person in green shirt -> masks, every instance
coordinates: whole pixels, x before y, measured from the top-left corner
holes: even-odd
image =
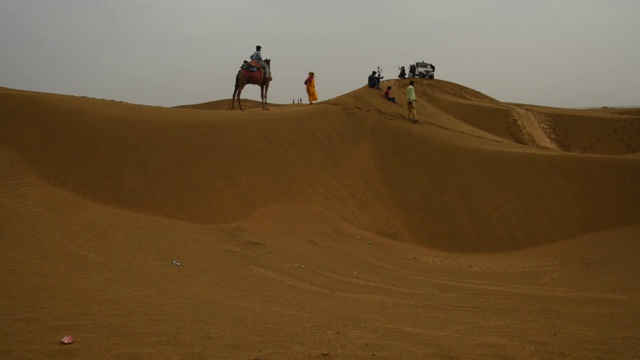
[[[417,114],[415,104],[416,99],[415,90],[413,86],[414,84],[414,80],[410,81],[409,85],[406,89],[406,93],[408,108],[408,118],[410,122],[416,123],[418,122],[417,118]]]

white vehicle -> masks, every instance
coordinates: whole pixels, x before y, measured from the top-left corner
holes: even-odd
[[[415,75],[416,77],[423,78],[434,79],[435,67],[434,65],[429,63],[423,62],[416,62],[415,67]]]

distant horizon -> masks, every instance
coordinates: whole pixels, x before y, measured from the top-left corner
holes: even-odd
[[[227,101],[231,102],[231,97],[216,99],[200,102],[188,102],[183,104],[173,105],[163,105],[140,103],[127,101],[114,98],[107,98],[76,94],[68,94],[64,93],[16,88],[0,86],[2,88],[24,91],[47,93],[65,96],[82,97],[108,101],[122,102],[134,105],[155,106],[170,108],[174,108],[183,106],[203,104],[220,101]],[[618,106],[605,105],[599,106],[567,107],[556,106],[523,102],[503,101],[499,99],[495,99],[501,102],[536,106],[561,108],[581,110],[614,109],[640,109],[640,105],[632,106],[628,106],[624,105]],[[269,100],[268,103],[276,105],[308,105],[308,102],[304,97],[302,103],[280,102]],[[260,98],[247,97],[243,96],[241,99],[260,102]],[[320,103],[348,94],[349,92],[327,99],[321,100],[318,102]],[[488,93],[484,95],[490,96]],[[437,79],[440,80],[447,80],[443,79]],[[463,86],[463,84],[458,84]]]

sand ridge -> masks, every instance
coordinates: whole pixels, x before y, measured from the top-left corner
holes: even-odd
[[[640,183],[640,119],[635,111],[577,110],[504,103],[469,88],[443,80],[417,82],[419,126],[405,121],[406,108],[383,100],[381,91],[364,87],[314,105],[273,105],[267,112],[251,106],[244,112],[225,110],[230,100],[168,108],[0,88],[0,271],[0,318],[3,322],[0,358],[235,359],[365,358],[412,359],[561,358],[634,359],[640,351],[635,339],[639,333]],[[387,80],[400,103],[407,81]],[[64,346],[58,341],[70,333],[77,342]]]

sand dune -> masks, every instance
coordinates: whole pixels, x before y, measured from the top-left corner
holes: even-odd
[[[0,358],[236,359],[365,358],[408,359],[475,359],[638,358],[640,274],[640,117],[637,109],[578,110],[505,103],[459,84],[438,80],[417,82],[419,125],[405,121],[406,107],[383,100],[381,91],[365,87],[312,106],[271,104],[269,112],[260,110],[257,102],[245,101],[248,111],[228,111],[229,100],[167,108],[0,88],[0,236],[1,274],[0,316],[4,324]],[[386,80],[400,101],[408,81]],[[67,347],[57,342],[69,332],[77,340]]]

